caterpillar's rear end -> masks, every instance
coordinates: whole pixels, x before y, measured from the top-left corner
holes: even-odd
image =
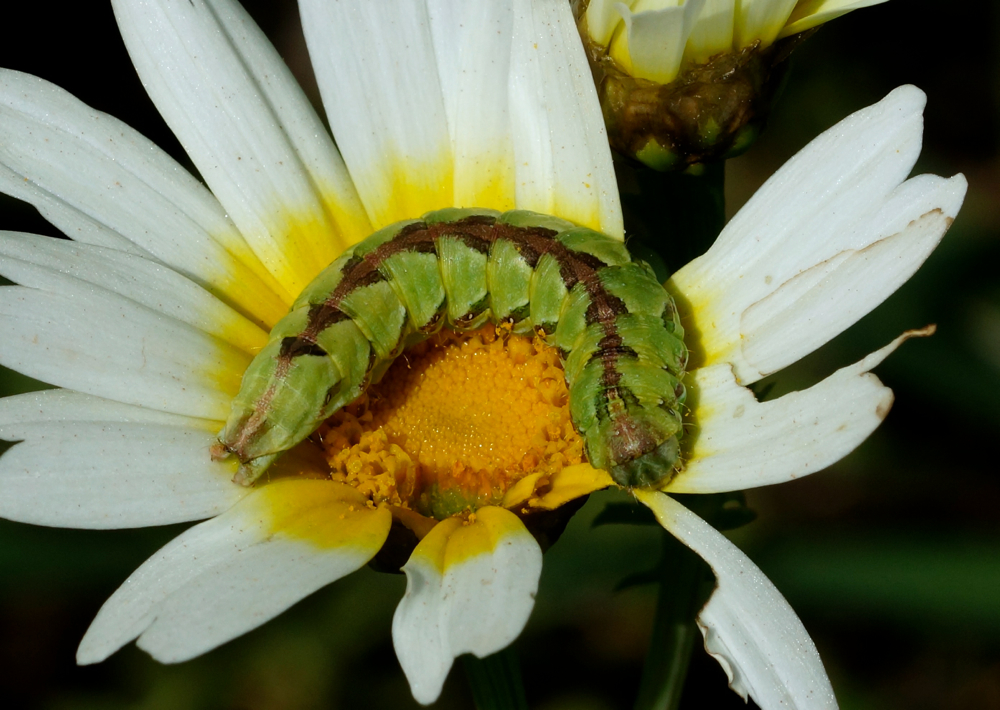
[[[590,464],[607,471],[623,487],[649,487],[670,476],[677,465],[687,352],[673,302],[645,263],[634,260],[620,241],[558,219],[529,212],[448,209],[377,231],[328,267],[304,290],[286,318],[272,331],[270,344],[251,364],[226,427],[220,435],[220,447],[241,459],[239,480],[250,484],[281,453],[311,434],[320,422],[376,380],[403,348],[444,326],[467,331],[490,321],[508,326],[514,333],[538,332],[563,353],[573,423],[584,438]]]
[[[678,461],[685,391],[682,381],[687,359],[683,331],[672,300],[646,263],[630,261],[610,264],[595,271],[597,283],[581,282],[569,293],[561,320],[554,334],[555,342],[566,351],[565,370],[570,390],[571,417],[585,439],[588,459],[593,466],[609,471],[616,482],[623,487],[647,487],[659,483],[672,474]]]

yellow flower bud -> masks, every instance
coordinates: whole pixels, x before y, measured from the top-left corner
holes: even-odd
[[[879,3],[883,0],[588,0],[579,0],[575,8],[581,33],[589,55],[613,149],[660,170],[677,169],[739,154],[750,146],[764,122],[782,73],[782,63],[794,47],[812,30],[827,21],[858,8]]]

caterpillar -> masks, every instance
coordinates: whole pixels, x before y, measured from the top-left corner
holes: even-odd
[[[311,435],[325,419],[360,395],[404,349],[446,326],[461,331],[476,329],[489,322],[506,325],[514,334],[536,333],[561,351],[568,389],[571,420],[584,440],[588,461],[626,488],[652,486],[671,473],[678,459],[687,350],[675,305],[647,264],[632,257],[622,242],[590,229],[534,212],[449,208],[383,228],[346,251],[310,283],[271,332],[269,341],[250,364],[213,453],[215,459],[234,454],[240,463],[235,480],[249,486],[283,453]]]

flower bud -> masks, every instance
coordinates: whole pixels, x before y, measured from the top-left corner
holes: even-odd
[[[783,63],[793,49],[820,24],[852,10],[886,0],[654,0],[579,0],[575,7],[581,34],[591,63],[612,148],[658,170],[682,169],[705,162],[733,157],[748,149],[761,129],[787,65]]]

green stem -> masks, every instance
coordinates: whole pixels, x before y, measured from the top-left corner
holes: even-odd
[[[678,707],[692,652],[699,634],[695,620],[696,615],[705,600],[705,583],[710,577],[710,571],[702,560],[668,534],[664,533],[664,546],[656,614],[648,653],[645,659],[639,692],[634,710],[672,710]]]
[[[724,162],[708,163],[695,172],[661,173],[623,161],[617,161],[616,167],[630,249],[653,266],[661,280],[709,249],[725,225]],[[710,592],[711,571],[701,559],[664,531],[663,554],[659,571],[659,592],[651,642],[645,661],[635,710],[673,710],[678,707],[692,652],[699,634],[695,618]],[[710,522],[721,509],[723,498],[705,500]]]
[[[470,655],[462,656],[463,665],[473,696],[477,710],[529,710],[521,678],[519,659],[513,647],[509,647],[483,659]]]
[[[725,164],[721,162],[705,164],[698,174],[684,173],[661,173],[620,160],[615,162],[630,250],[651,264],[662,280],[694,258],[704,253],[712,244],[725,224],[724,191]]]

